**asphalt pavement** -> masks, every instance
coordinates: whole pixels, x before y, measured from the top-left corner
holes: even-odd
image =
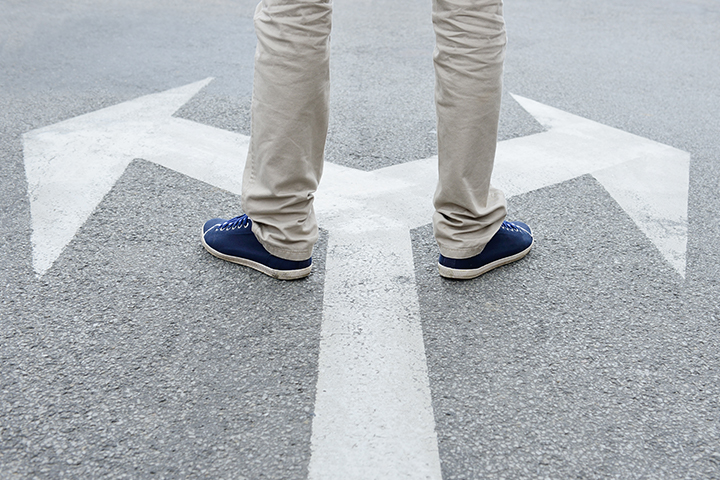
[[[173,117],[227,132],[239,143],[248,135],[254,47],[253,2],[242,0],[65,2],[0,0],[0,301],[0,478],[308,478],[313,450],[313,430],[323,330],[326,267],[334,232],[324,228],[314,254],[314,272],[305,280],[288,283],[213,258],[201,248],[198,231],[206,219],[240,213],[240,195],[140,157],[132,159],[46,272],[34,268],[35,191],[26,171],[26,134],[76,117],[212,77],[211,81],[177,111]],[[505,142],[531,137],[549,129],[514,100],[512,94],[690,153],[685,221],[672,226],[684,242],[684,272],[674,267],[662,249],[597,177],[589,174],[510,197],[509,213],[533,226],[537,243],[527,258],[465,283],[439,278],[431,222],[410,231],[414,279],[415,285],[441,478],[720,478],[720,230],[717,226],[720,184],[720,4],[711,0],[636,2],[519,1],[505,4],[508,44],[499,139]],[[335,1],[331,72],[331,115],[326,161],[367,172],[436,156],[430,2]],[[45,212],[44,229],[64,222],[63,211]],[[376,470],[355,478],[389,478]]]

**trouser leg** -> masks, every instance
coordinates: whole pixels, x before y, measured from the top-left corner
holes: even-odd
[[[504,194],[490,185],[497,140],[497,132],[502,90],[502,73],[506,40],[501,0],[433,0],[433,20],[436,36],[434,59],[436,82],[435,90],[438,125],[439,182],[434,199],[435,213],[433,219],[434,232],[442,255],[453,258],[467,258],[478,254],[497,231],[506,215],[506,206]]]
[[[250,146],[244,173],[242,199],[244,212],[253,220],[253,231],[260,242],[273,255],[290,260],[305,260],[311,256],[313,246],[319,236],[312,203],[322,173],[324,149],[328,123],[329,73],[329,36],[331,28],[331,2],[327,0],[264,0],[257,6],[254,21],[258,41],[255,59]]]

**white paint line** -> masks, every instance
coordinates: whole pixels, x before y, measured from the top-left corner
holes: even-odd
[[[170,118],[156,125],[140,146],[140,155],[135,156],[163,166],[188,176],[237,194],[241,194],[242,176],[249,143],[249,137],[182,119]]]
[[[594,172],[593,176],[598,180],[645,234],[652,240],[666,259],[681,276],[685,277],[686,269],[687,227],[687,214],[690,155],[686,153],[683,159],[671,156],[641,159]]]
[[[687,214],[689,179],[689,154],[681,150],[573,115],[537,102],[514,95],[515,99],[542,124],[550,129],[546,132],[499,143],[493,183],[509,196],[526,192],[562,182],[584,174],[592,174],[636,223],[680,275],[684,277],[687,236]]]
[[[328,246],[318,380],[312,436],[312,454],[308,472],[310,480],[333,479],[441,479],[440,466],[420,319],[409,230],[395,221],[373,215],[360,216],[347,229],[331,231]]]
[[[432,213],[431,199],[437,176],[435,158],[368,172],[326,163],[323,181],[314,201],[319,223],[329,231],[318,378],[309,470],[309,479],[441,479],[440,465],[421,326],[409,229],[426,224]]]
[[[315,208],[320,222],[326,229],[342,228],[348,219],[371,212],[390,218],[398,219],[400,223],[412,229],[429,223],[433,212],[432,200],[438,176],[437,169],[437,157],[430,158],[405,163],[367,172],[326,163],[322,181],[315,197]]]
[[[191,98],[212,79],[207,79],[186,86],[143,97],[29,132],[24,135],[24,157],[32,221],[33,266],[38,275],[45,273],[106,194],[120,177],[132,159],[140,157],[158,161],[198,178],[210,180],[224,188],[240,189],[231,182],[238,167],[238,157],[245,158],[247,149],[247,137],[173,118],[172,114]]]

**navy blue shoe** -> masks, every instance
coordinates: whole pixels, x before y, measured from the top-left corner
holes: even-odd
[[[208,221],[203,225],[201,240],[204,247],[209,253],[221,259],[249,267],[275,278],[285,280],[292,280],[305,277],[310,274],[312,265],[312,258],[302,261],[294,261],[282,259],[271,254],[261,245],[251,230],[252,221],[245,215],[226,220],[217,218]]]
[[[462,259],[447,258],[440,254],[438,265],[440,275],[447,278],[458,279],[471,279],[479,276],[495,268],[518,260],[525,256],[531,249],[534,241],[530,227],[521,222],[512,222],[504,221],[497,233],[490,240],[481,253],[470,258]]]

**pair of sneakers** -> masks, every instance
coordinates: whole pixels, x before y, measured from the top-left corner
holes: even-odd
[[[270,254],[259,242],[252,231],[252,221],[245,215],[226,220],[218,218],[209,220],[203,225],[201,240],[205,249],[216,257],[252,268],[275,278],[286,280],[298,279],[309,275],[312,267],[312,258],[301,261],[286,260]],[[450,258],[440,255],[438,265],[440,275],[447,278],[460,279],[473,279],[497,267],[519,260],[529,252],[533,244],[533,236],[530,228],[525,223],[504,221],[500,228],[479,255],[463,259]]]

